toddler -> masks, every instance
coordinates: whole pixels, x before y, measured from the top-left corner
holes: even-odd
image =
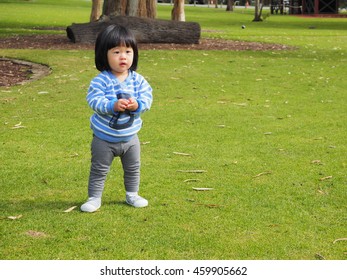
[[[81,206],[81,212],[94,212],[101,207],[101,199],[107,174],[115,157],[120,157],[124,173],[124,182],[126,193],[125,202],[134,207],[145,207],[149,204],[147,200],[138,195],[140,179],[140,142],[137,134],[142,126],[141,114],[150,109],[152,102],[152,89],[148,82],[141,75],[136,72],[138,61],[138,47],[134,36],[127,28],[116,25],[109,25],[97,36],[95,47],[95,64],[100,73],[91,81],[87,96],[87,102],[94,112],[90,119],[93,136],[91,147],[91,164],[88,187],[88,201]]]

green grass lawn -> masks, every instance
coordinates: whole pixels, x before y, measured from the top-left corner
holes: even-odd
[[[52,73],[40,80],[23,85],[0,89],[1,166],[0,171],[0,259],[209,259],[305,259],[347,260],[347,242],[334,240],[347,237],[346,153],[347,19],[318,18],[272,15],[263,22],[254,24],[252,12],[239,9],[232,13],[213,8],[186,7],[186,19],[201,23],[203,37],[278,43],[295,46],[296,50],[278,51],[140,51],[139,72],[147,78],[154,90],[153,108],[143,116],[144,126],[140,134],[142,153],[141,193],[150,203],[149,208],[135,209],[125,205],[120,161],[116,159],[105,186],[102,209],[94,214],[81,213],[78,209],[64,213],[67,208],[81,205],[87,197],[87,184],[89,172],[91,132],[89,128],[90,111],[84,98],[90,81],[96,74],[93,51],[71,50],[0,49],[0,56],[17,58],[47,64],[52,68]],[[90,1],[47,1],[1,1],[0,6],[0,36],[54,32],[60,32],[71,23],[89,21]],[[170,18],[170,6],[158,6],[158,17]],[[45,26],[62,28],[54,31],[43,30]],[[192,188],[214,188],[209,191],[196,191]],[[205,170],[201,173],[179,172],[188,170]],[[14,9],[19,13],[14,16],[9,13]]]

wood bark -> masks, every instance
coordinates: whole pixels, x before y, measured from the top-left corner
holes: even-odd
[[[139,0],[128,0],[127,3],[126,15],[128,16],[132,16],[134,17],[138,16],[141,12],[141,7],[142,9],[144,8],[140,6],[140,4],[143,5],[143,1]]]
[[[258,22],[262,21],[262,4],[261,0],[255,0],[255,16],[253,20],[254,22]]]
[[[125,16],[116,16],[108,18],[103,21],[79,24],[73,24],[67,27],[66,32],[67,32],[67,36],[72,42],[79,43],[94,43],[98,34],[102,29],[111,24],[115,24],[127,27],[133,32],[136,38],[139,43],[166,43],[189,44],[195,44],[199,43],[201,29],[199,24],[195,22],[185,22],[144,18]]]
[[[152,19],[156,18],[157,14],[157,0],[146,0],[147,6],[147,16],[148,18],[152,18]]]
[[[121,2],[120,0],[116,1],[112,0],[104,0],[103,9],[102,17],[108,17],[113,16],[120,15],[121,11]]]
[[[93,22],[99,20],[100,16],[101,18],[102,10],[103,0],[92,0],[92,8],[90,18],[90,22]]]
[[[232,12],[234,9],[234,0],[227,0],[227,4],[226,11],[228,11]]]
[[[183,0],[174,0],[174,5],[171,14],[171,19],[177,21],[185,21],[185,14],[184,7],[185,1]]]
[[[108,17],[119,16],[129,16],[149,18],[156,18],[156,0],[104,0],[102,16],[103,20]]]

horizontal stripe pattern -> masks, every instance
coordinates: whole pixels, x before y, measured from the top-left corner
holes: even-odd
[[[153,98],[151,87],[144,77],[134,71],[129,71],[129,75],[125,81],[121,83],[118,80],[110,71],[103,71],[96,76],[91,82],[87,94],[87,101],[90,107],[94,112],[90,119],[91,124],[91,128],[96,136],[106,141],[113,142],[129,141],[141,128],[142,126],[141,114],[151,108]],[[128,128],[119,130],[111,128],[109,125],[110,120],[115,113],[113,109],[115,103],[118,101],[117,96],[119,93],[128,94],[135,99],[136,99],[139,105],[139,109],[131,113],[135,115],[134,123]],[[122,113],[119,119],[119,123],[126,123],[130,118],[128,114]]]

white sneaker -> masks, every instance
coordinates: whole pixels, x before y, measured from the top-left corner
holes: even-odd
[[[94,212],[98,210],[101,206],[101,198],[90,197],[87,201],[87,202],[82,205],[80,209],[84,212]]]
[[[148,201],[140,196],[138,195],[126,195],[126,203],[127,203],[132,206],[136,208],[140,208],[148,206]]]

